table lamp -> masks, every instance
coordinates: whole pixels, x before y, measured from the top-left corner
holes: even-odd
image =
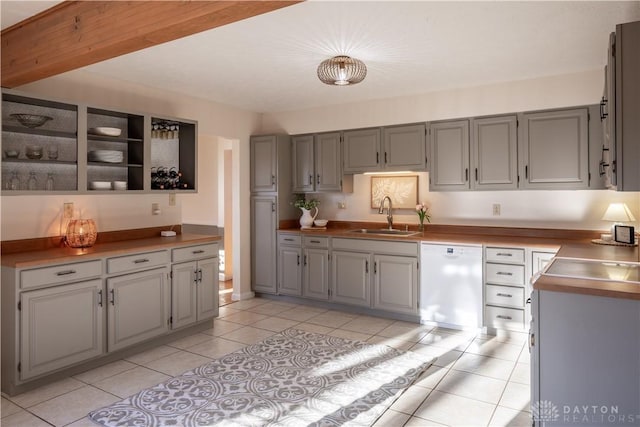
[[[615,225],[620,225],[623,223],[637,221],[625,203],[611,203],[605,212],[602,218],[603,221],[608,221],[612,222],[611,231],[613,236]]]
[[[69,221],[65,236],[67,245],[73,248],[84,248],[93,246],[95,244],[97,237],[97,230],[95,222],[91,219],[77,219]]]

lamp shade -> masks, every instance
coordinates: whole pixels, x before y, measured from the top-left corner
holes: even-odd
[[[603,221],[620,222],[628,222],[635,221],[635,218],[625,203],[611,203],[602,218]]]
[[[343,86],[356,84],[362,81],[366,77],[367,71],[366,65],[360,60],[346,56],[337,56],[321,62],[317,69],[318,78],[325,84]]]
[[[68,246],[75,248],[84,248],[93,246],[95,244],[97,237],[97,230],[95,222],[91,219],[78,219],[69,221],[65,236],[65,240]]]

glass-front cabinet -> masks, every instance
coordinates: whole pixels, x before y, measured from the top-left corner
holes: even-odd
[[[52,100],[39,99],[18,92],[7,90],[2,93],[2,195],[70,193],[101,194],[118,194],[134,192],[149,192],[153,190],[195,192],[197,188],[197,122],[181,119],[160,117],[148,114],[119,111]]]
[[[2,191],[8,194],[21,192],[66,192],[78,190],[78,107],[74,105],[3,93],[2,100]]]

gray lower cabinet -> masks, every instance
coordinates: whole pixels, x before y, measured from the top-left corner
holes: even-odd
[[[278,252],[278,273],[279,277],[278,284],[278,294],[301,296],[302,292],[302,248],[294,246],[284,246],[280,245]]]
[[[219,259],[218,255],[219,247],[217,243],[207,244],[176,248],[172,250],[171,286],[172,290],[171,309],[171,328],[175,329],[195,323],[218,315],[219,297]]]
[[[276,211],[277,203],[277,197],[273,195],[251,196],[251,234],[252,238],[251,253],[251,259],[252,269],[251,273],[253,290],[258,292],[271,293],[275,294],[277,291],[277,281],[276,272],[277,260],[276,243],[277,215]]]
[[[338,250],[333,250],[332,271],[332,300],[337,302],[362,306],[370,306],[370,287],[371,278],[370,273],[371,255],[367,253]]]
[[[532,318],[529,341],[531,356],[531,412],[543,416],[533,420],[536,425],[552,426],[601,425],[637,425],[640,412],[640,334],[640,301],[551,291],[534,290],[532,294]]]
[[[107,316],[108,320],[108,351],[115,351],[168,332],[169,326],[171,295],[168,268],[158,268],[152,270],[107,278],[108,310]]]
[[[330,282],[330,264],[329,243],[330,239],[327,237],[305,235],[302,240],[303,244],[303,296],[316,299],[327,300],[330,298],[329,286]]]
[[[470,189],[469,125],[469,120],[459,120],[455,121],[437,122],[430,124],[429,137],[430,163],[429,186],[430,190],[440,191],[465,190]]]
[[[418,260],[414,257],[409,257],[389,255],[374,255],[373,308],[390,311],[409,314],[418,314],[418,308],[417,303],[418,299],[417,291],[418,289]]]
[[[518,188],[517,163],[517,117],[514,115],[473,119],[471,123],[471,158],[473,176],[471,182],[471,188],[477,190],[514,190]]]
[[[589,116],[587,107],[577,109],[559,110],[520,114],[520,133],[519,137],[520,149],[519,164],[521,183],[521,187],[529,189],[586,189],[589,185]]]
[[[104,306],[103,283],[101,278],[87,281],[25,292],[21,295],[20,379],[24,380],[99,356],[104,352],[103,324],[104,314]]]

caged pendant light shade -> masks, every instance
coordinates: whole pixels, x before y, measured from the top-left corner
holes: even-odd
[[[367,72],[366,65],[360,60],[346,56],[337,56],[321,62],[317,69],[318,78],[324,83],[330,85],[336,85],[343,86],[357,84],[365,79]]]

